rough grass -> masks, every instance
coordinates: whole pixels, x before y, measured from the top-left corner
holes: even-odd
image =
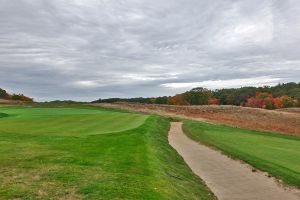
[[[10,117],[0,118],[0,156],[0,199],[215,199],[203,182],[191,172],[180,156],[168,145],[167,134],[169,127],[169,121],[158,116],[149,116],[98,109],[68,109],[48,108],[44,110],[33,108],[22,109],[18,108],[0,108],[1,112],[8,113]],[[80,126],[87,126],[84,130]],[[114,133],[107,133],[107,131],[114,131]],[[98,127],[96,122],[100,123]],[[119,132],[115,131],[125,129]]]
[[[275,134],[264,132],[253,131],[219,125],[210,124],[186,120],[183,127],[186,134],[193,139],[200,142],[214,147],[233,157],[244,161],[257,168],[267,172],[272,175],[283,180],[286,183],[300,188],[300,137]]]
[[[300,108],[299,107],[297,108],[286,108],[278,109],[275,111],[286,112],[291,113],[300,114]]]

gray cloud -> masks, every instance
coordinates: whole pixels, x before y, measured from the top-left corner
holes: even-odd
[[[92,100],[96,98],[170,95],[198,86],[204,86],[212,88],[221,87],[238,87],[244,85],[254,85],[275,84],[279,82],[299,81],[300,73],[300,2],[296,0],[214,0],[210,1],[200,0],[156,0],[150,1],[140,0],[37,0],[0,0],[0,86],[13,92],[22,92],[32,96],[38,100],[67,99]]]

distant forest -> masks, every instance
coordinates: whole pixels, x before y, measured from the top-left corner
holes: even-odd
[[[11,100],[20,101],[29,102],[33,102],[33,99],[22,94],[11,94],[7,93],[7,91],[3,89],[0,88],[0,99]]]
[[[300,83],[291,82],[276,85],[272,87],[268,86],[260,87],[248,87],[225,89],[210,90],[205,88],[199,87],[192,89],[189,91],[173,96],[168,96],[145,98],[141,97],[133,98],[116,98],[100,99],[93,102],[94,103],[104,103],[127,102],[131,102],[153,104],[185,105],[232,105],[252,107],[261,108],[272,109],[292,107],[300,106],[299,104],[300,100]]]

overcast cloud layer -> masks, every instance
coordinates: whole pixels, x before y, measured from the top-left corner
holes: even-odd
[[[212,88],[237,87],[247,85],[271,85],[281,82],[300,81],[300,0],[154,0],[150,1],[146,0],[0,0],[0,87],[16,93],[22,92],[39,100],[70,99],[85,100],[93,100],[97,98],[170,95],[190,89],[197,86]]]

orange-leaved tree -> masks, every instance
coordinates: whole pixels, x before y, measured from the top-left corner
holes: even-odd
[[[172,105],[189,105],[189,104],[185,98],[184,94],[178,94],[174,96],[169,99],[169,103]]]
[[[208,104],[211,105],[220,105],[220,99],[216,98],[209,98],[208,100]]]

